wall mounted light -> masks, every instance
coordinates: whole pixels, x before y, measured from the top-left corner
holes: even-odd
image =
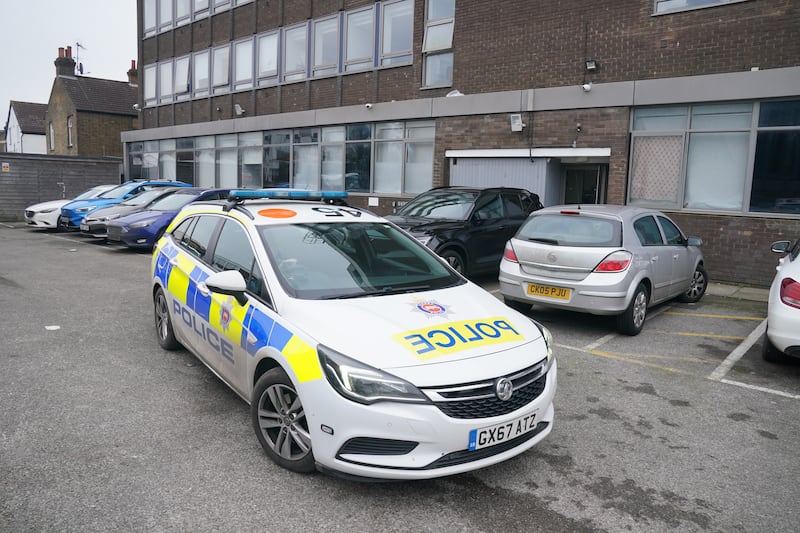
[[[590,59],[585,61],[585,66],[587,71],[593,71],[597,69],[599,65],[597,61],[592,59]]]
[[[521,132],[526,125],[522,121],[522,114],[511,114],[510,116],[511,132]]]

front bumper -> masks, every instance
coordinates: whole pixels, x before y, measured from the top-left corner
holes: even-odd
[[[29,227],[55,229],[58,227],[60,217],[60,213],[57,212],[53,213],[43,213],[27,211],[25,213],[25,222]]]
[[[97,220],[89,221],[85,219],[80,223],[80,229],[81,233],[87,236],[96,237],[107,237],[107,226],[106,222],[96,221]]]
[[[131,228],[123,226],[108,224],[106,238],[109,243],[124,245],[131,248],[152,248],[154,244],[154,238],[147,228]]]
[[[461,473],[489,466],[517,456],[543,440],[551,431],[554,418],[553,400],[557,386],[557,366],[555,360],[545,377],[543,389],[534,400],[507,414],[485,418],[458,419],[448,416],[435,405],[388,402],[364,405],[349,401],[338,395],[323,378],[307,384],[311,390],[304,391],[304,403],[312,436],[314,455],[320,470],[348,477],[399,480],[427,479]],[[510,440],[473,451],[469,450],[470,431],[513,422],[532,413],[536,414],[533,429]]]

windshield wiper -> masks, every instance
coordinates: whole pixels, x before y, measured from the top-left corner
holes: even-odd
[[[554,239],[531,237],[532,238],[527,238],[527,240],[533,242],[537,242],[547,244],[558,245],[559,241],[555,239]]]
[[[359,292],[347,293],[339,295],[333,295],[327,296],[321,299],[350,299],[364,297],[380,296],[394,294],[400,294],[424,290],[428,290],[432,288],[430,284],[401,287],[393,287],[389,286],[378,289],[376,288]]]

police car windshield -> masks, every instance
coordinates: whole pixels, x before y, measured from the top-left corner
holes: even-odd
[[[352,222],[348,223],[318,223],[275,225],[259,227],[262,240],[283,288],[292,296],[303,299],[334,299],[385,295],[438,289],[463,284],[464,280],[447,268],[432,252],[390,224],[379,222],[372,223]]]

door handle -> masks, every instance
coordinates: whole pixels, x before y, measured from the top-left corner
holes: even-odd
[[[657,262],[659,258],[658,256],[653,256],[655,257],[652,257],[650,261],[653,263]]]
[[[675,254],[674,256],[673,254],[673,259],[678,260],[680,256],[680,254]]]

